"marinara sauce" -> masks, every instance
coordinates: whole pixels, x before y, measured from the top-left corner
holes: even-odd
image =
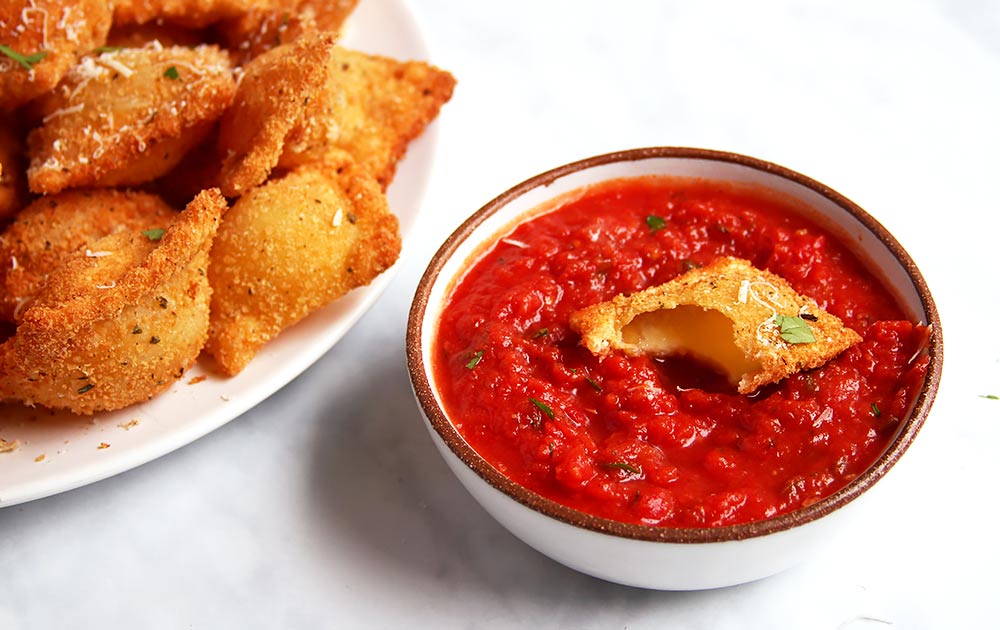
[[[921,355],[929,331],[906,320],[890,293],[833,236],[796,214],[795,207],[766,190],[678,178],[638,178],[607,182],[547,213],[519,224],[469,267],[455,287],[441,317],[433,352],[433,371],[448,415],[471,446],[511,480],[558,502],[598,516],[632,523],[676,527],[713,527],[760,520],[805,506],[835,492],[867,468],[887,446],[924,378],[929,358]],[[748,395],[739,395],[719,374],[687,358],[611,355],[602,360],[583,348],[568,322],[572,311],[667,281],[722,256],[737,256],[779,275],[860,334],[864,340],[818,369],[800,373]]]

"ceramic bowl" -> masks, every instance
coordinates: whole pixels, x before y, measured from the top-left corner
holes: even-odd
[[[566,565],[587,574],[618,583],[655,589],[680,590],[712,588],[742,583],[775,574],[803,560],[832,537],[843,519],[855,511],[854,501],[866,493],[897,462],[915,438],[931,406],[940,380],[943,357],[942,333],[937,311],[925,282],[910,256],[887,230],[862,209],[832,189],[789,169],[742,155],[698,149],[661,147],[625,151],[594,157],[551,170],[515,186],[478,210],[449,237],[433,258],[418,287],[408,320],[407,357],[412,386],[433,440],[457,478],[492,516],[528,545]],[[643,526],[602,519],[555,503],[512,482],[478,454],[453,427],[437,395],[430,357],[439,316],[451,287],[477,255],[510,227],[571,191],[606,180],[647,175],[668,175],[757,184],[799,199],[812,210],[811,220],[839,237],[894,292],[910,320],[930,323],[932,332],[928,348],[930,359],[927,377],[916,398],[911,414],[904,419],[889,446],[869,469],[835,494],[801,509],[763,521],[715,528],[687,529]]]

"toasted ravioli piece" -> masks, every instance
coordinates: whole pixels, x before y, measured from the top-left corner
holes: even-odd
[[[339,33],[345,21],[355,8],[358,0],[277,0],[271,8],[251,10],[236,18],[223,21],[215,27],[222,41],[237,57],[238,63],[243,64],[278,45],[292,42],[300,36],[320,32]]]
[[[0,320],[16,321],[30,302],[43,288],[49,275],[58,269],[67,257],[81,248],[97,251],[89,245],[104,237],[119,232],[132,232],[167,227],[178,213],[155,194],[107,189],[82,191],[70,191],[40,198],[24,208],[0,236]]]
[[[748,261],[735,258],[722,258],[708,266],[692,270],[665,284],[585,308],[571,314],[570,324],[582,337],[582,344],[596,355],[605,355],[616,349],[631,354],[673,355],[686,354],[711,364],[721,370],[742,394],[750,393],[766,384],[776,382],[797,372],[821,366],[844,350],[861,341],[861,337],[835,317],[821,309],[814,300],[799,294],[780,276],[753,267]]]
[[[205,138],[231,101],[235,92],[235,84],[227,54],[214,46],[164,48],[154,45],[143,49],[123,49],[84,57],[58,86],[41,125],[28,135],[28,184],[35,193],[53,194],[68,188],[102,186],[135,185],[149,181],[169,171],[189,149]]]
[[[0,5],[0,44],[5,47],[0,55],[0,110],[11,110],[52,89],[64,76],[82,55],[103,44],[111,24],[111,11],[108,0],[4,0]]]
[[[202,28],[223,19],[236,17],[249,10],[257,8],[265,8],[274,4],[273,0],[112,0],[114,11],[114,22],[116,26],[131,24],[145,24],[152,21],[164,21],[192,28]]]
[[[317,96],[309,102],[304,116],[289,135],[278,165],[286,169],[321,160],[333,150],[345,150],[370,171],[385,189],[393,178],[397,163],[404,155],[408,146],[438,114],[442,105],[450,99],[455,85],[455,80],[449,73],[419,61],[404,62],[338,47],[331,61],[331,75]]]
[[[308,103],[313,100],[329,74],[329,60],[333,54],[335,35],[327,33],[318,33],[297,40],[294,44],[277,47],[255,59],[247,65],[233,104],[220,123],[218,146],[220,154],[224,156],[219,182],[221,190],[228,196],[236,196],[264,182],[278,161],[288,133],[302,118]]]
[[[13,336],[0,346],[0,397],[83,414],[124,407],[145,400],[171,386],[197,358],[207,334],[210,293],[206,272],[209,247],[226,204],[217,190],[203,192],[176,218],[159,241],[139,232],[121,232],[97,241],[93,246],[108,255],[88,256],[78,251],[50,279],[42,293],[26,311]]]
[[[234,375],[241,371],[265,343],[305,316],[359,286],[367,284],[396,261],[401,247],[397,219],[391,214],[378,184],[365,170],[347,161],[338,166],[312,166],[298,169],[253,190],[240,198],[226,215],[211,254],[210,276],[213,292],[210,336],[206,348],[227,374]]]
[[[27,201],[27,185],[23,157],[23,138],[20,127],[16,120],[11,116],[0,115],[0,225],[15,214]]]

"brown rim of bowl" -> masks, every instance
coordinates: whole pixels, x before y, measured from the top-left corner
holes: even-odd
[[[787,530],[820,518],[848,504],[869,489],[894,465],[910,445],[924,422],[937,392],[943,365],[943,337],[938,312],[924,278],[907,252],[887,230],[863,209],[832,189],[799,173],[778,165],[735,153],[686,147],[650,147],[604,154],[568,164],[533,177],[501,194],[472,215],[448,237],[431,260],[417,287],[407,326],[407,362],[412,385],[419,402],[431,425],[452,452],[487,483],[525,506],[566,523],[599,532],[637,540],[677,543],[705,543],[741,540]],[[597,517],[555,502],[518,485],[502,474],[470,447],[447,418],[432,392],[421,345],[423,321],[431,288],[436,281],[444,264],[476,227],[512,200],[535,188],[547,186],[564,176],[589,168],[615,162],[644,160],[655,158],[684,158],[733,163],[791,180],[825,197],[851,214],[883,243],[907,272],[916,289],[931,329],[927,351],[930,357],[927,376],[909,415],[886,450],[866,471],[835,493],[809,506],[765,520],[721,527],[677,528],[638,525]]]

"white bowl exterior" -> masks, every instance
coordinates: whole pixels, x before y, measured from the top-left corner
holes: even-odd
[[[449,467],[479,504],[493,517],[520,540],[552,559],[585,574],[624,585],[661,590],[694,590],[724,587],[749,582],[776,574],[799,563],[834,540],[840,521],[850,513],[853,504],[822,518],[791,529],[749,539],[706,543],[674,543],[632,539],[577,527],[531,509],[490,485],[461,461],[427,422],[433,439]]]
[[[489,513],[525,543],[553,559],[586,574],[627,585],[666,590],[688,590],[720,587],[748,582],[777,573],[801,561],[829,541],[845,516],[855,512],[853,503],[797,527],[740,540],[703,543],[681,543],[633,539],[577,527],[534,510],[497,489],[471,469],[447,445],[428,421],[428,428],[444,458],[464,486]],[[913,320],[927,320],[917,289],[891,250],[856,217],[830,199],[797,182],[738,163],[686,157],[653,157],[595,165],[563,175],[548,185],[536,187],[511,200],[477,226],[444,263],[429,293],[421,331],[422,355],[426,366],[432,365],[430,354],[439,317],[452,286],[483,251],[483,243],[490,243],[552,199],[578,189],[615,178],[666,175],[759,184],[798,199],[817,211],[809,218],[849,246],[868,268],[883,270],[881,279]],[[432,371],[427,370],[430,387],[443,409]]]

